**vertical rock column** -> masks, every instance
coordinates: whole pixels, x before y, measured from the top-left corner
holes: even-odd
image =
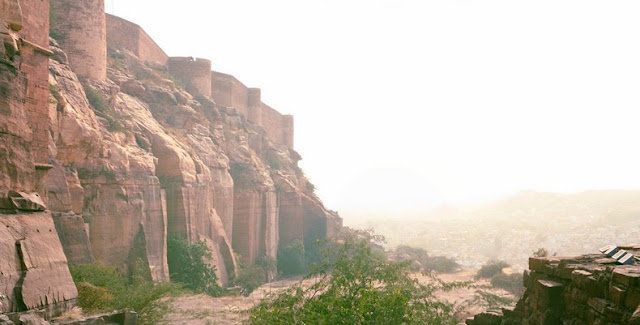
[[[106,20],[104,8],[104,0],[51,0],[52,17],[51,26],[52,35],[58,40],[62,48],[68,55],[69,63],[73,70],[79,77],[100,80],[106,79],[107,52],[106,37]]]

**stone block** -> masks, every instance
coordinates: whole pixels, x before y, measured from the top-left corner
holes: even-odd
[[[571,275],[571,278],[573,285],[584,289],[588,280],[586,279],[590,276],[592,276],[592,273],[584,270],[574,270]]]
[[[554,281],[545,279],[541,279],[537,281],[535,289],[535,294],[538,299],[537,307],[541,309],[554,308],[560,308],[563,300],[562,295],[564,288],[564,284]]]
[[[604,314],[604,313],[606,309],[609,305],[610,303],[606,300],[601,298],[591,297],[588,301],[588,306],[594,311],[600,314]]]
[[[14,205],[16,209],[20,211],[33,212],[38,212],[45,211],[46,207],[43,201],[38,193],[29,193],[14,191],[9,191],[8,196]]]
[[[611,284],[609,288],[608,295],[608,299],[614,303],[619,306],[623,306],[624,304],[625,299],[626,295],[626,290],[613,284]]]
[[[640,280],[640,266],[636,267],[619,267],[615,268],[612,272],[612,282],[628,287],[634,286],[638,286],[640,283],[639,278]]]
[[[632,309],[635,308],[640,305],[640,290],[636,287],[633,287],[629,288],[625,297],[624,307]]]

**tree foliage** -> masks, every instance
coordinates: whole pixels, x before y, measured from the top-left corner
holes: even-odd
[[[203,240],[193,244],[189,244],[187,240],[175,234],[169,234],[167,238],[167,260],[169,268],[170,280],[181,283],[187,288],[197,292],[202,292],[214,296],[218,296],[222,294],[222,290],[217,283],[216,267],[206,261],[212,260],[212,252]]]
[[[505,268],[510,267],[510,265],[504,261],[500,260],[493,260],[488,262],[484,265],[483,265],[474,278],[478,279],[483,278],[489,279],[501,272],[502,269]]]
[[[324,250],[324,260],[315,266],[306,278],[315,278],[315,283],[309,286],[299,284],[265,299],[251,310],[250,320],[251,324],[429,324],[455,324],[451,305],[434,297],[434,292],[442,288],[442,283],[435,281],[425,285],[410,277],[408,263],[394,263],[376,257],[368,240],[349,236],[342,244],[328,244]]]
[[[395,251],[397,255],[406,256],[411,260],[419,262],[420,269],[425,272],[429,272],[433,271],[443,273],[451,273],[460,270],[460,266],[454,259],[444,256],[432,256],[424,249],[404,245],[399,245]]]
[[[96,263],[89,265],[69,265],[69,269],[78,290],[78,305],[86,312],[107,312],[115,310],[132,310],[137,312],[139,324],[157,324],[169,310],[168,304],[160,298],[181,292],[181,286],[171,283],[153,282],[146,277],[142,271],[143,265],[142,260],[136,260],[128,278],[111,266],[107,266]]]
[[[307,265],[305,255],[305,248],[303,242],[300,240],[295,240],[285,245],[279,247],[277,255],[277,268],[281,277],[289,277],[303,274],[307,269]]]

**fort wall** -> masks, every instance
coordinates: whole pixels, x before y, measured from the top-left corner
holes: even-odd
[[[247,105],[248,108],[247,115],[248,120],[258,125],[262,126],[262,108],[261,93],[261,89],[257,88],[248,88]]]
[[[63,50],[67,53],[70,65],[79,77],[101,80],[106,78],[107,59],[106,36],[106,20],[104,8],[104,0],[51,0],[52,15],[51,30],[58,40]]]
[[[153,61],[164,65],[167,64],[168,56],[139,25],[113,15],[106,14],[107,42],[108,46],[118,48],[123,48],[130,51],[144,61]]]
[[[206,59],[189,57],[169,57],[167,65],[168,65],[169,73],[180,80],[185,83],[186,90],[195,95],[199,95],[211,97],[211,61]]]
[[[214,71],[212,71],[212,98],[216,103],[227,107],[231,107],[236,109],[245,116],[248,116],[248,88],[234,76]]]
[[[294,128],[292,115],[283,115],[268,105],[263,103],[261,99],[261,90],[258,88],[248,88],[233,76],[215,71],[212,71],[212,88],[211,92],[213,100],[218,104],[236,109],[250,121],[263,127],[270,141],[293,148],[293,136]]]
[[[23,27],[20,31],[21,41],[21,49],[23,60],[21,67],[22,72],[26,75],[25,111],[28,123],[33,135],[32,142],[32,155],[36,166],[49,163],[48,154],[49,128],[48,101],[49,97],[48,76],[49,57],[52,55],[49,49],[49,0],[20,1],[23,15]]]

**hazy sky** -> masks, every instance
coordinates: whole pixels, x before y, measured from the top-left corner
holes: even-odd
[[[479,202],[508,195],[524,189],[566,192],[594,189],[629,188],[640,189],[640,7],[640,1],[538,0],[534,1],[344,0],[208,1],[106,0],[107,11],[140,24],[170,56],[194,56],[212,59],[214,70],[232,74],[248,86],[262,88],[263,101],[281,112],[295,115],[295,146],[305,159],[301,163],[328,207],[339,211],[346,221],[362,215],[416,216],[435,204]]]

